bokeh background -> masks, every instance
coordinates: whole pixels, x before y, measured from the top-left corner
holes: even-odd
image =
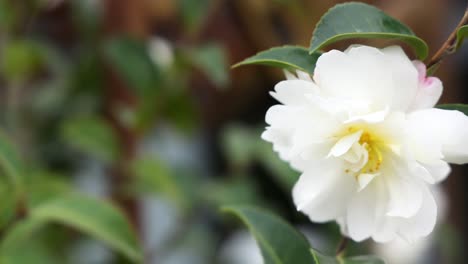
[[[276,157],[270,145],[260,140],[266,110],[276,102],[267,94],[283,76],[280,70],[264,67],[248,67],[230,70],[230,65],[267,48],[284,44],[308,45],[315,24],[327,9],[342,1],[314,0],[0,0],[0,120],[2,129],[16,145],[30,169],[27,179],[32,199],[42,200],[64,192],[79,191],[111,201],[123,211],[137,233],[145,254],[145,263],[171,264],[194,263],[260,264],[261,258],[254,242],[243,226],[235,219],[220,213],[219,208],[225,204],[239,203],[256,205],[273,210],[305,233],[314,247],[328,253],[333,252],[340,238],[336,224],[314,225],[294,209],[290,191],[298,175]],[[468,240],[468,172],[466,166],[454,166],[452,174],[438,191],[440,225],[431,237],[411,245],[400,243],[377,246],[371,242],[350,245],[349,254],[373,253],[383,257],[390,263],[464,263]],[[31,239],[24,247],[21,263],[132,263],[99,242],[67,228],[51,225]],[[467,3],[463,0],[365,1],[377,6],[410,26],[415,33],[427,41],[433,54],[439,48],[463,14]],[[466,46],[457,54],[447,59],[437,74],[444,82],[443,103],[468,103],[467,90],[468,50]],[[2,184],[1,200],[8,199],[8,187]],[[345,48],[350,42],[338,43],[334,48]],[[0,221],[3,235],[9,226]],[[378,46],[389,43],[372,42]]]

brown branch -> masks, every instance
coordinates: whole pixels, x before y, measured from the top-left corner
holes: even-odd
[[[110,165],[109,174],[111,181],[112,196],[116,203],[123,209],[141,240],[143,235],[140,224],[139,213],[139,205],[137,199],[126,194],[123,190],[133,182],[134,178],[129,168],[132,161],[135,157],[139,136],[135,129],[130,128],[123,123],[119,117],[118,110],[122,106],[134,109],[138,102],[137,98],[132,89],[123,81],[121,76],[113,69],[112,65],[105,64],[105,75],[106,81],[104,89],[105,96],[103,113],[105,117],[114,130],[118,138],[122,152],[118,160],[114,162]],[[115,35],[127,35],[144,40],[149,36],[150,30],[146,14],[146,1],[142,0],[105,0],[104,33],[107,37],[111,37]]]
[[[347,237],[343,236],[342,237],[340,241],[336,250],[336,253],[335,253],[337,257],[343,254],[343,253],[347,246],[348,242],[349,241]]]
[[[444,58],[452,53],[456,42],[457,33],[460,27],[461,27],[468,24],[468,7],[465,11],[464,15],[457,26],[449,36],[448,38],[439,49],[433,56],[427,64],[427,68],[429,68],[440,63]]]

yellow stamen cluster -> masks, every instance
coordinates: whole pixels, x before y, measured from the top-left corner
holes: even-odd
[[[360,130],[364,130],[359,140],[359,144],[365,148],[368,154],[368,160],[366,164],[362,167],[360,171],[356,173],[355,177],[357,177],[363,173],[375,173],[379,171],[383,161],[382,148],[384,148],[381,141],[373,135],[366,131],[367,129],[361,127],[357,127],[351,126],[346,129],[347,133],[345,134],[350,134]],[[344,173],[350,173],[350,169],[346,169]]]
[[[361,170],[360,173],[374,173],[378,171],[379,170],[383,160],[382,152],[379,148],[379,142],[373,139],[369,133],[368,132],[364,132],[361,136],[359,143],[363,146],[364,146],[368,153],[368,161]]]

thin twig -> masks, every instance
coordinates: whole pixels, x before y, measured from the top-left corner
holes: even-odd
[[[340,241],[336,250],[336,256],[340,256],[343,253],[347,246],[348,242],[348,238],[344,236],[343,235]]]
[[[444,58],[452,52],[456,41],[457,33],[460,27],[464,26],[464,25],[468,24],[468,7],[465,11],[464,15],[457,26],[449,36],[448,38],[439,49],[433,56],[427,64],[427,68],[429,68],[435,65],[440,63]]]

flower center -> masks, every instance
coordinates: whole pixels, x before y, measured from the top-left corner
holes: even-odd
[[[368,127],[348,127],[343,138],[346,137],[353,137],[355,141],[346,153],[341,156],[346,162],[347,160],[348,165],[345,171],[348,174],[353,174],[357,180],[359,176],[363,174],[376,174],[379,172],[383,159],[382,151],[385,147],[385,145],[375,133],[370,133]]]
[[[376,139],[375,141],[368,132],[363,132],[359,141],[359,144],[366,150],[368,155],[367,163],[361,168],[360,173],[374,173],[378,171],[379,170],[382,163],[383,159],[382,153],[379,147],[379,143]]]

